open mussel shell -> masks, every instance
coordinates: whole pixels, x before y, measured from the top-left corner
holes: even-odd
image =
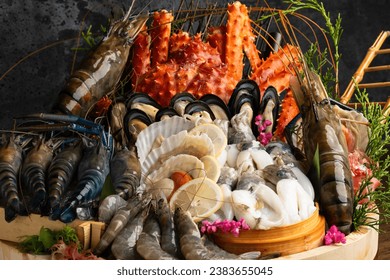
[[[146,93],[139,92],[135,92],[130,95],[130,96],[126,101],[126,107],[129,109],[138,109],[145,112],[149,117],[150,119],[154,121],[155,119],[156,113],[162,108],[161,105]]]
[[[250,122],[251,124],[251,128],[254,136],[257,137],[258,135],[258,131],[257,127],[255,123],[255,118],[258,113],[258,105],[256,102],[256,98],[252,95],[243,90],[241,94],[237,95],[234,101],[234,103],[231,103],[231,111],[235,113],[231,113],[233,118],[236,114],[239,114],[244,104],[249,104],[252,109],[252,118]]]
[[[185,115],[184,114],[185,107],[190,103],[196,100],[197,100],[194,95],[188,92],[181,92],[183,93],[178,93],[173,96],[170,101],[169,106],[170,107],[174,108],[175,111],[181,116]]]
[[[247,96],[252,96],[252,107],[255,116],[258,112],[258,108],[260,101],[260,90],[256,82],[252,80],[246,79],[242,79],[236,86],[229,100],[228,105],[229,110],[232,116],[239,113],[241,106],[246,102],[248,102],[248,98],[240,97],[244,95]]]
[[[165,108],[161,108],[156,114],[155,119],[156,122],[163,120],[163,119],[168,118],[174,116],[179,116],[178,112],[172,107],[163,107]]]
[[[206,94],[201,97],[200,100],[208,104],[208,105],[213,112],[214,114],[216,119],[226,120],[230,120],[231,116],[230,112],[226,104],[219,96],[212,94]]]
[[[196,100],[187,104],[186,108],[185,106],[184,114],[193,115],[197,114],[198,112],[202,117],[202,112],[206,112],[209,114],[210,118],[210,119],[214,121],[216,117],[215,117],[214,113],[206,102],[200,100]]]
[[[128,143],[134,144],[142,130],[143,130],[147,127],[153,122],[151,118],[143,111],[139,109],[135,108],[133,109],[129,109],[126,114],[124,118],[124,128]]]
[[[259,112],[262,116],[264,122],[264,120],[268,120],[272,122],[272,131],[275,131],[277,125],[277,121],[280,111],[281,105],[280,107],[281,102],[277,90],[273,86],[269,86],[265,91],[261,100],[259,108]]]

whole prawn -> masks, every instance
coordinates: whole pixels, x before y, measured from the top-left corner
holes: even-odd
[[[15,140],[14,136],[10,136],[9,139],[4,141],[4,145],[0,146],[0,199],[5,200],[5,219],[8,223],[15,219],[20,210],[20,200],[18,188],[18,176],[19,172],[22,162],[22,146],[18,145]]]
[[[174,228],[174,224],[173,213],[170,207],[166,197],[163,192],[160,192],[157,199],[157,207],[156,212],[157,218],[161,228],[161,248],[168,253],[173,256],[177,256],[178,252],[178,245],[179,241],[177,239],[176,234]]]
[[[102,139],[95,141],[91,141],[90,145],[86,147],[78,168],[77,184],[75,194],[61,211],[60,220],[66,223],[70,222],[76,218],[75,209],[82,204],[88,204],[95,200],[100,194],[109,171],[109,163],[111,155],[110,149],[104,145]]]
[[[134,219],[128,222],[125,226],[119,233],[113,242],[111,246],[111,251],[114,256],[118,259],[124,260],[127,259],[134,259],[138,258],[138,254],[136,248],[136,244],[139,237],[143,230],[143,226],[149,212],[149,208],[146,208],[136,215]]]
[[[47,196],[46,177],[48,168],[53,158],[55,149],[57,148],[60,143],[52,138],[46,141],[42,135],[40,135],[37,143],[27,154],[23,162],[22,166],[21,175],[24,188],[26,191],[26,193],[31,195],[31,199],[28,207],[28,211],[35,211],[40,213],[43,209]]]
[[[346,234],[351,232],[353,209],[353,193],[352,176],[349,165],[346,139],[343,133],[340,120],[332,108],[325,89],[319,76],[306,68],[303,79],[296,77],[291,78],[290,83],[302,115],[302,129],[305,155],[311,167],[316,150],[319,156],[319,183],[316,190],[321,210],[329,226],[336,225],[339,230]]]
[[[99,99],[113,91],[121,76],[125,68],[134,39],[143,27],[148,18],[140,15],[131,20],[129,19],[131,14],[131,6],[123,19],[114,23],[106,36],[97,47],[81,64],[80,68],[72,74],[64,88],[60,93],[57,101],[54,106],[54,111],[58,111],[62,113],[76,115],[85,117],[90,109]]]
[[[81,159],[82,155],[83,148],[82,141],[79,140],[66,146],[55,155],[52,162],[50,164],[48,171],[47,179],[48,197],[48,201],[49,205],[52,210],[58,207],[61,199],[63,195],[72,181],[76,173],[78,165]]]
[[[136,150],[135,146],[131,147],[130,149],[125,146],[121,148],[116,150],[114,155],[110,162],[110,173],[112,182],[115,192],[123,198],[127,199],[133,196],[139,186],[141,177],[141,170],[140,163],[138,159]]]
[[[197,224],[193,220],[190,213],[180,208],[176,208],[174,214],[175,228],[178,234],[179,238],[180,248],[181,252],[185,259],[190,260],[210,260],[233,259],[256,259],[260,256],[260,252],[255,251],[242,254],[243,255],[237,255],[229,253],[218,247],[212,246],[208,240],[202,237]]]
[[[127,204],[122,207],[114,214],[107,227],[102,237],[97,245],[94,249],[94,254],[98,255],[102,254],[116,238],[127,224],[134,219],[136,215],[143,211],[149,204],[151,200],[150,194],[143,197],[139,196],[134,196],[127,201]]]
[[[136,243],[136,249],[139,255],[146,260],[173,260],[178,259],[165,251],[161,247],[161,231],[160,226],[155,213],[151,211],[145,222],[142,233],[140,235]]]

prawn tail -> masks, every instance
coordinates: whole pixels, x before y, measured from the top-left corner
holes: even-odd
[[[21,203],[18,194],[14,192],[12,192],[8,194],[7,203],[5,209],[5,219],[8,223],[9,222],[13,221],[20,212],[21,207]]]

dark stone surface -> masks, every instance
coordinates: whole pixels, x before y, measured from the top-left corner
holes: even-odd
[[[29,0],[21,1],[1,0],[0,5],[1,30],[0,35],[0,76],[16,64],[20,59],[25,59],[19,64],[0,81],[0,128],[7,128],[11,126],[13,117],[20,114],[40,112],[48,112],[71,70],[74,54],[73,49],[76,45],[80,28],[85,31],[90,24],[95,28],[101,24],[105,25],[112,12],[128,7],[131,1],[108,0],[96,1],[82,1],[60,0],[49,1],[39,0]],[[340,48],[342,55],[340,67],[340,87],[343,91],[371,45],[382,30],[389,29],[388,14],[389,4],[387,0],[368,1],[360,0],[351,1],[345,0],[324,0],[324,5],[331,15],[335,17],[337,13],[341,14],[344,31]],[[178,7],[178,1],[165,1],[152,1],[146,8],[150,10],[162,8],[172,9]],[[390,91],[386,88],[371,97],[374,101],[387,99]],[[375,74],[373,81],[390,80],[388,73]],[[279,7],[283,6],[281,1],[269,1],[270,6]],[[139,10],[147,1],[138,0],[136,4]],[[318,15],[312,13],[310,17],[323,24]],[[258,2],[263,3],[263,1],[241,1],[249,5],[254,5]],[[218,2],[226,5],[227,1],[209,1]],[[82,57],[83,53],[79,52],[78,58]]]

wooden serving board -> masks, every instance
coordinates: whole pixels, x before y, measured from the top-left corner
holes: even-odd
[[[353,232],[346,237],[346,244],[336,245],[321,246],[317,248],[307,251],[278,258],[276,259],[285,260],[354,260],[373,260],[377,254],[378,246],[378,238],[379,236],[378,231],[371,228],[366,227],[362,227],[357,231]]]
[[[322,246],[306,251],[277,258],[274,260],[370,260],[374,259],[377,253],[379,236],[378,231],[368,227],[362,227],[357,231],[353,232],[346,237],[346,244],[338,245]],[[51,259],[48,255],[38,256],[21,253],[16,248],[16,242],[20,241],[19,237],[26,235],[38,234],[42,226],[55,230],[63,228],[65,224],[61,222],[48,220],[47,217],[43,217],[34,214],[27,217],[17,217],[12,223],[8,223],[1,217],[4,217],[4,209],[0,208],[0,259],[17,260],[36,260]],[[97,222],[76,220],[69,225],[76,228],[81,242],[93,248],[100,239],[101,234],[104,228],[104,224]]]
[[[28,235],[35,235],[39,234],[41,227],[45,227],[54,230],[61,230],[66,224],[60,221],[54,221],[36,214],[32,214],[28,216],[17,216],[13,221],[9,223],[5,221],[4,216],[4,208],[0,208],[0,240],[15,242],[20,242],[22,237]],[[75,220],[68,225],[74,228],[86,221]]]
[[[363,228],[358,232],[354,232],[347,236],[347,243],[342,245],[321,246],[317,248],[299,253],[277,258],[274,260],[370,260],[374,259],[378,248],[378,232],[371,228]],[[22,253],[16,249],[16,244],[11,242],[0,240],[0,259],[15,260],[46,260],[50,259],[50,255],[41,255],[39,256]]]

